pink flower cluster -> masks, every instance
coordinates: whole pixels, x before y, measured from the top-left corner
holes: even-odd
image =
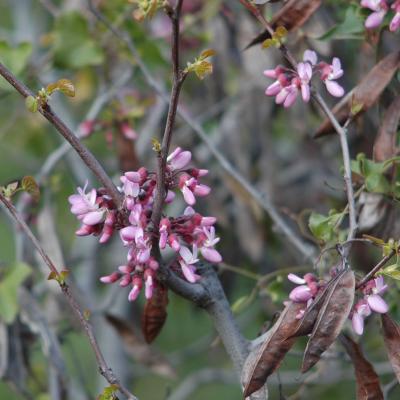
[[[389,29],[392,33],[399,29],[400,25],[400,0],[395,0],[390,7],[390,2],[387,0],[361,0],[361,6],[370,10],[373,11],[368,17],[365,22],[365,27],[368,29],[372,29],[378,27],[383,21],[390,8],[396,13],[390,22]]]
[[[301,310],[296,316],[297,319],[301,319],[304,315],[305,311],[311,304],[323,286],[318,280],[318,279],[314,274],[310,273],[305,274],[302,278],[292,273],[287,276],[290,281],[299,285],[290,292],[289,296],[290,300],[296,303],[305,303],[305,308]]]
[[[220,241],[215,235],[216,218],[202,216],[191,207],[196,203],[196,198],[208,195],[211,189],[200,182],[200,178],[207,174],[208,170],[187,167],[191,160],[191,151],[184,151],[178,147],[168,156],[165,180],[167,191],[165,203],[172,203],[175,197],[174,189],[179,189],[188,205],[182,214],[177,217],[163,216],[158,227],[153,227],[151,220],[154,201],[156,194],[156,175],[141,167],[138,171],[126,172],[120,179],[122,184],[119,189],[124,196],[124,210],[117,210],[111,199],[103,189],[93,189],[86,194],[86,186],[78,189],[78,193],[70,196],[71,211],[81,222],[81,226],[75,233],[80,236],[100,235],[100,243],[107,242],[115,230],[119,231],[120,239],[127,250],[127,263],[111,274],[100,278],[103,283],[113,283],[118,281],[121,287],[131,286],[128,298],[130,302],[137,298],[143,285],[145,286],[145,297],[148,299],[152,297],[154,287],[157,283],[156,276],[159,264],[152,254],[154,243],[157,243],[161,252],[169,246],[176,255],[175,265],[180,268],[184,277],[190,282],[195,283],[199,278],[195,270],[199,252],[208,262],[217,263],[223,259],[214,246]]]
[[[275,69],[265,70],[264,75],[275,80],[275,82],[268,86],[265,92],[266,96],[276,96],[275,100],[277,104],[282,104],[286,108],[292,106],[300,92],[302,97],[306,103],[310,100],[310,83],[313,76],[314,72],[319,72],[321,78],[330,94],[336,97],[341,97],[344,93],[344,89],[335,81],[343,75],[340,61],[338,57],[333,58],[332,65],[322,61],[318,63],[317,54],[313,51],[307,49],[304,53],[302,62],[298,63],[296,70],[294,70],[278,65]]]
[[[364,319],[370,315],[373,311],[377,313],[387,313],[388,309],[388,305],[382,298],[380,295],[384,293],[387,289],[387,285],[385,284],[382,275],[377,278],[372,280],[367,283],[363,290],[364,297],[358,301],[354,307],[352,318],[352,327],[356,334],[362,335],[364,330]]]

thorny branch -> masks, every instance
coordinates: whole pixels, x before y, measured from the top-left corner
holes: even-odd
[[[63,293],[66,298],[68,303],[72,309],[80,323],[85,333],[88,338],[96,358],[98,367],[101,374],[109,383],[117,386],[119,391],[126,396],[128,400],[139,400],[128,389],[123,386],[114,374],[113,370],[109,367],[97,342],[92,326],[84,314],[78,303],[71,292],[67,283],[61,279],[57,280]],[[14,220],[16,221],[31,241],[49,269],[55,276],[57,279],[61,277],[60,273],[54,264],[28,226],[18,213],[14,206],[4,195],[0,193],[0,200],[5,206]]]

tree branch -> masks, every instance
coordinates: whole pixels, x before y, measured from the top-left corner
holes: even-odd
[[[130,391],[121,384],[114,374],[113,370],[108,366],[96,339],[92,326],[86,317],[72,294],[68,285],[61,279],[56,279],[68,303],[72,309],[80,323],[89,341],[96,358],[100,373],[109,383],[117,386],[119,391],[126,396],[128,400],[139,400]],[[16,221],[31,241],[49,269],[55,276],[57,278],[61,278],[60,273],[50,258],[44,250],[39,242],[23,219],[18,213],[14,206],[4,195],[0,193],[0,201],[5,205],[13,219]]]
[[[258,189],[247,180],[217,148],[200,124],[191,117],[188,112],[178,107],[177,113],[193,130],[209,149],[211,153],[227,174],[240,184],[243,188],[269,216],[278,229],[288,240],[293,247],[306,259],[312,260],[315,255],[315,249],[303,240],[290,226],[279,213],[273,204],[268,195],[257,190]],[[94,5],[92,0],[88,0],[89,8],[96,18],[100,21],[119,39],[124,42],[134,58],[144,77],[148,84],[167,104],[170,100],[162,85],[156,80],[144,62],[131,39],[128,35],[114,27],[98,10]]]
[[[376,274],[396,253],[395,249],[391,251],[391,252],[382,259],[380,260],[378,264],[369,271],[364,277],[364,278],[359,281],[356,286],[356,289],[359,289],[363,287],[369,280],[373,279]]]
[[[344,177],[346,188],[347,199],[349,208],[349,231],[347,240],[350,240],[354,238],[357,231],[357,225],[354,194],[352,185],[351,172],[351,162],[347,138],[347,132],[346,128],[342,127],[321,96],[315,88],[312,89],[313,98],[322,109],[334,127],[340,138],[341,148],[345,172]],[[239,0],[260,22],[263,26],[270,34],[272,36],[274,32],[271,26],[265,18],[258,7],[246,0]],[[279,48],[283,55],[288,61],[295,70],[297,65],[296,60],[288,49],[284,44],[281,44]]]
[[[91,171],[92,171],[107,190],[109,194],[112,198],[116,206],[120,208],[122,204],[122,197],[114,184],[103,168],[94,156],[80,141],[59,117],[53,111],[49,105],[45,104],[44,106],[40,107],[38,111],[51,123],[64,138],[68,141]],[[0,74],[5,79],[24,97],[31,96],[33,95],[29,89],[21,82],[0,62]]]

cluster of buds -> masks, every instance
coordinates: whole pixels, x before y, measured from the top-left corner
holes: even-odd
[[[395,14],[391,20],[389,27],[390,32],[394,32],[400,28],[400,0],[391,1],[389,0],[361,0],[361,6],[370,10],[373,11],[368,17],[365,22],[365,27],[368,29],[373,29],[378,27],[383,21],[386,15],[391,8]]]
[[[388,306],[387,304],[380,295],[384,293],[387,289],[387,285],[385,284],[382,276],[380,276],[375,279],[371,280],[364,286],[363,291],[364,297],[358,301],[354,307],[352,317],[352,326],[355,333],[359,335],[363,335],[364,325],[364,320],[366,317],[370,316],[372,312],[381,313],[388,313]]]
[[[339,58],[334,57],[331,64],[322,61],[318,62],[316,52],[309,50],[305,50],[303,57],[303,61],[297,64],[296,71],[279,65],[274,69],[265,70],[264,75],[275,80],[275,82],[268,86],[265,92],[266,96],[276,96],[275,100],[277,104],[282,104],[286,108],[293,105],[300,91],[303,99],[307,103],[310,99],[310,83],[313,76],[314,72],[318,72],[321,79],[324,83],[329,93],[336,97],[341,97],[344,93],[344,89],[335,81],[343,75],[343,72]]]
[[[167,191],[164,203],[172,203],[175,198],[174,188],[180,190],[187,205],[183,213],[177,217],[163,216],[158,227],[153,227],[151,219],[156,192],[156,175],[141,167],[138,171],[126,172],[120,179],[122,184],[119,190],[124,195],[123,210],[116,210],[111,198],[102,190],[93,189],[86,194],[86,187],[78,189],[78,193],[69,197],[72,212],[83,223],[76,233],[78,236],[99,235],[101,244],[107,242],[115,231],[119,231],[120,239],[127,250],[127,263],[111,274],[99,279],[104,283],[113,283],[118,281],[121,287],[132,286],[127,299],[131,301],[136,300],[144,283],[145,289],[145,298],[152,298],[153,289],[156,284],[156,274],[159,266],[158,261],[152,256],[154,243],[157,243],[160,251],[164,251],[168,246],[176,255],[175,265],[180,268],[184,277],[190,282],[195,283],[199,278],[196,272],[196,264],[199,260],[198,254],[208,261],[218,263],[223,259],[215,247],[219,240],[215,235],[216,218],[202,216],[191,207],[196,203],[196,197],[206,196],[212,190],[198,180],[209,172],[203,169],[187,168],[191,160],[191,151],[184,151],[179,147],[168,156],[165,179]]]
[[[288,274],[288,279],[292,282],[298,285],[290,292],[289,296],[290,300],[296,303],[304,303],[305,307],[299,311],[299,312],[296,316],[297,319],[301,319],[303,316],[306,310],[312,303],[315,298],[323,287],[323,284],[320,283],[318,279],[314,274],[310,273],[305,274],[302,278],[292,273]]]

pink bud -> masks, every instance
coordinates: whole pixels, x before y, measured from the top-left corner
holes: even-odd
[[[113,283],[119,280],[121,276],[122,275],[118,272],[113,272],[112,274],[105,276],[101,277],[100,280],[103,283]]]
[[[100,210],[98,211],[92,211],[87,213],[82,220],[83,223],[87,225],[94,225],[98,224],[104,220],[105,211],[104,210]]]
[[[194,194],[201,197],[206,196],[210,193],[211,189],[211,188],[206,185],[202,184],[199,184],[195,186],[194,190]]]
[[[222,257],[218,251],[212,248],[204,247],[200,248],[200,250],[203,257],[208,261],[214,263],[218,263],[222,261]]]
[[[368,304],[372,310],[378,313],[387,313],[388,311],[388,306],[386,302],[378,295],[377,294],[374,294],[367,296],[367,300]]]
[[[364,320],[362,316],[356,312],[354,312],[352,319],[352,325],[353,329],[356,334],[361,335],[363,334],[364,326]]]
[[[292,273],[288,274],[288,280],[299,285],[304,285],[306,283],[305,279],[301,278],[298,276]]]
[[[131,283],[132,279],[130,275],[131,274],[125,274],[120,281],[119,285],[122,287],[126,287],[127,286]]]
[[[302,285],[295,288],[290,292],[289,297],[292,301],[297,302],[307,302],[312,296],[311,291],[309,287],[304,285]]]

